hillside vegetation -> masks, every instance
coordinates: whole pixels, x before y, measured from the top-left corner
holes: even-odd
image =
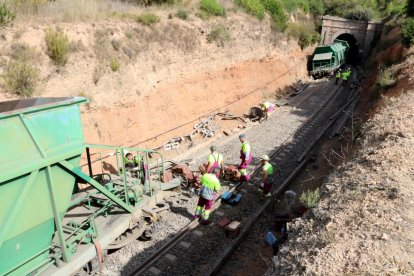
[[[222,47],[232,39],[231,27],[226,19],[232,14],[245,13],[260,21],[269,20],[271,28],[275,33],[283,33],[289,39],[298,41],[299,46],[303,49],[320,41],[321,16],[329,14],[359,20],[380,19],[388,15],[402,15],[407,14],[408,18],[402,23],[402,35],[406,44],[410,45],[414,43],[414,37],[413,0],[372,0],[368,1],[358,0],[235,0],[231,1],[215,0],[91,0],[0,0],[0,29],[10,25],[15,21],[22,23],[30,22],[44,24],[53,24],[77,22],[96,22],[104,20],[112,20],[126,22],[135,22],[150,28],[143,37],[129,32],[124,33],[131,45],[124,45],[118,40],[109,41],[114,50],[110,52],[105,50],[107,36],[96,30],[96,46],[94,51],[101,62],[94,69],[93,82],[96,84],[104,73],[104,69],[109,67],[112,72],[117,72],[121,67],[122,59],[118,53],[123,52],[132,60],[141,49],[136,49],[134,39],[145,40],[151,43],[158,31],[153,27],[163,21],[176,17],[184,21],[193,21],[195,17],[205,21],[216,22],[220,17],[224,23],[216,24],[207,36],[207,42]],[[3,87],[8,91],[23,97],[31,96],[36,90],[39,82],[39,71],[33,58],[15,58],[11,57],[2,62],[0,66],[4,68],[0,81]],[[64,30],[54,29],[47,29],[45,33],[46,54],[57,67],[64,68],[71,54],[77,52],[84,51],[85,47],[81,40],[71,42]],[[17,48],[26,48],[30,51],[35,50],[26,45],[17,44]],[[182,35],[172,32],[171,36],[178,36]],[[160,16],[168,12],[168,17]],[[22,34],[16,33],[16,39]]]

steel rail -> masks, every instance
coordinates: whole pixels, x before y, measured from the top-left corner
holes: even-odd
[[[200,224],[198,220],[194,220],[186,226],[176,234],[155,252],[141,263],[136,269],[132,271],[129,275],[140,275],[163,256],[179,242],[189,233],[194,229]],[[281,152],[290,142],[292,137],[296,136],[309,126],[310,122],[315,120],[323,109],[325,109],[329,102],[333,99],[336,94],[335,92],[340,88],[338,86],[328,98],[327,98],[319,109],[299,128],[287,137],[280,145],[277,149],[276,149],[269,155],[270,159],[274,158],[277,154]],[[217,209],[221,204],[221,196],[219,196],[214,203],[212,207],[211,212]],[[243,184],[238,184],[229,190],[231,192],[237,191],[243,187],[245,183],[241,183]],[[291,180],[291,176],[288,176],[280,187],[285,187]],[[261,166],[259,163],[254,169],[252,175],[257,175]],[[296,107],[306,99],[309,97],[304,97],[306,98],[302,100],[296,105],[293,107]],[[307,159],[298,165],[304,167],[304,164]],[[265,204],[260,207],[259,211],[263,209],[266,204]],[[300,171],[299,170],[295,170],[296,174]],[[325,85],[322,89],[326,89]],[[289,113],[294,111],[292,109]],[[278,188],[277,192],[280,193]]]
[[[220,270],[233,253],[238,247],[251,229],[256,221],[266,209],[273,200],[270,198],[265,201],[265,203],[252,215],[250,220],[246,223],[244,228],[239,234],[224,251],[217,261],[204,275],[217,275]],[[319,134],[313,141],[310,146],[306,148],[306,149],[298,160],[300,162],[293,171],[276,190],[272,189],[272,197],[276,198],[279,197],[286,188],[295,178],[299,174],[303,168],[308,162],[310,158],[308,154],[321,139],[328,131],[338,117],[337,117],[327,124]],[[334,97],[330,97],[323,105],[320,110],[324,109],[329,101]]]

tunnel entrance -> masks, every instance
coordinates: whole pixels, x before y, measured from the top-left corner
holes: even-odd
[[[339,35],[336,39],[347,41],[350,47],[346,57],[346,63],[349,63],[354,65],[358,65],[360,62],[359,46],[360,46],[358,42],[354,36],[350,34],[346,33]]]

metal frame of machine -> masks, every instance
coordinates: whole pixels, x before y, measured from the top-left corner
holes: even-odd
[[[157,218],[153,207],[165,196],[163,192],[180,186],[180,182],[162,183],[158,181],[164,173],[164,160],[160,153],[146,149],[84,144],[80,115],[79,104],[86,102],[85,98],[45,98],[0,103],[0,193],[2,198],[0,205],[0,258],[9,257],[0,262],[0,275],[53,274],[73,274],[94,258],[98,257],[98,263],[102,263],[102,251],[126,230],[138,227],[145,229],[143,222],[145,217],[150,218],[150,222]],[[106,173],[93,174],[91,155],[91,150],[109,150],[115,152],[117,167],[122,169],[122,174],[119,169],[117,175],[105,177]],[[126,150],[139,153],[146,164],[155,164],[145,168],[146,177],[143,183],[127,176],[127,171],[122,159]],[[75,183],[81,181],[91,186],[87,189],[74,193]],[[79,165],[81,157],[86,155],[89,174],[84,173]],[[13,162],[10,155],[14,146],[19,146],[15,158],[17,162]],[[154,163],[150,156],[158,156]]]

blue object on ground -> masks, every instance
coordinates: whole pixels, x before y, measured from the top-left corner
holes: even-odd
[[[266,235],[266,241],[268,245],[272,246],[276,244],[277,240],[277,239],[271,231],[268,231]]]

